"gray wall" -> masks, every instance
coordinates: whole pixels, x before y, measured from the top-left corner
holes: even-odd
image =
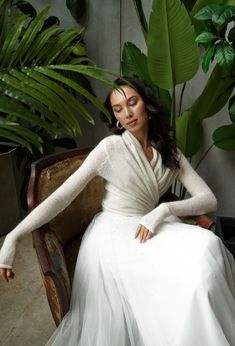
[[[85,34],[88,56],[95,61],[98,65],[112,70],[118,73],[120,72],[120,64],[121,48],[124,42],[131,41],[135,43],[145,52],[145,45],[133,6],[132,0],[117,0],[113,1],[107,0],[96,0],[94,1],[89,1],[89,14],[86,25],[87,29]],[[219,203],[217,215],[234,216],[235,196],[235,152],[226,152],[213,147],[198,169],[198,171],[215,193]],[[71,16],[65,5],[65,0],[34,0],[30,2],[38,9],[42,8],[46,5],[51,5],[51,13],[58,16],[61,20],[62,25],[67,28],[78,26]],[[211,135],[214,129],[229,121],[226,108],[217,115],[204,121],[204,141],[202,149],[198,155],[194,158],[193,163],[197,162],[211,142]],[[97,124],[93,127],[81,121],[85,136],[78,138],[78,143],[82,146],[91,144],[95,144],[108,133],[96,114]],[[185,94],[183,107],[186,109],[199,94],[206,81],[206,77],[200,70],[196,77],[189,83]],[[97,83],[92,83],[98,95],[103,99],[106,92],[105,88]],[[150,11],[152,0],[145,0],[144,4],[147,16]]]

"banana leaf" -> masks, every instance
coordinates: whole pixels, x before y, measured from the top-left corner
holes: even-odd
[[[145,39],[145,41],[147,40],[148,30],[148,26],[146,18],[144,12],[142,2],[141,0],[132,0],[138,17],[141,29]]]
[[[149,75],[147,63],[147,56],[143,53],[140,50],[137,46],[130,42],[126,42],[123,47],[122,60],[122,75],[127,76],[131,76],[139,78],[145,82],[155,90],[159,98],[163,103],[166,108],[169,115],[171,111],[171,97],[168,91],[157,87],[152,81]]]
[[[181,149],[187,157],[191,157],[198,151],[202,144],[202,120],[209,117],[220,111],[224,106],[232,93],[233,87],[233,82],[231,73],[216,66],[213,71],[202,93],[193,104],[190,109],[182,114],[182,116],[178,117],[176,123],[176,133],[177,141]]]
[[[147,41],[148,53],[147,60],[149,72],[151,79],[156,85],[163,89],[173,89],[176,85],[189,80],[194,76],[198,69],[199,65],[199,58],[198,47],[195,41],[196,36],[187,11],[180,0],[167,0],[163,1],[159,0],[154,0],[152,10],[150,17],[149,30]]]

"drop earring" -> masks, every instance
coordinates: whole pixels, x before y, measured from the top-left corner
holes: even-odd
[[[121,130],[122,128],[123,130],[123,128],[119,121],[116,122],[116,127]]]

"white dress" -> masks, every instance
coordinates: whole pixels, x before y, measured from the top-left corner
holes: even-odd
[[[103,176],[106,182],[106,193],[103,203],[103,211],[95,216],[84,235],[78,257],[74,277],[70,310],[46,345],[61,346],[235,346],[235,269],[233,257],[223,245],[220,239],[211,232],[200,227],[183,224],[177,216],[199,214],[213,210],[215,206],[215,199],[209,188],[193,170],[182,156],[180,163],[181,167],[178,173],[173,173],[162,165],[160,154],[155,151],[153,160],[149,163],[138,142],[127,130],[122,136],[111,136],[102,141],[79,170],[60,188],[37,208],[10,233],[0,253],[0,267],[11,267],[15,255],[16,239],[51,219],[69,203],[95,174]],[[179,179],[186,187],[192,196],[185,201],[165,203],[155,208],[159,199],[175,178]],[[140,222],[156,234],[144,244],[133,237]]]

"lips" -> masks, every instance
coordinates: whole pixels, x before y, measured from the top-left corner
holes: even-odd
[[[127,125],[132,126],[133,126],[137,123],[137,119],[136,119],[129,121],[127,124]]]

